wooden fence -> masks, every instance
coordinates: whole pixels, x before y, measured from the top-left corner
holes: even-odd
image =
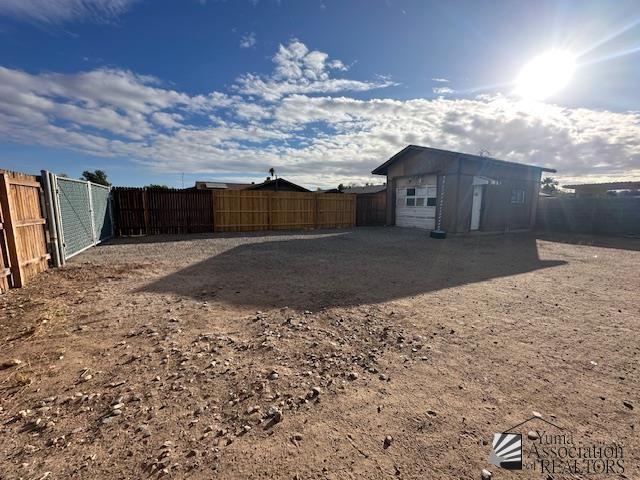
[[[112,189],[112,201],[115,226],[117,235],[171,234],[213,232],[213,197],[211,191],[199,190],[128,188],[117,187]]]
[[[537,210],[536,227],[541,230],[614,235],[640,235],[640,198],[634,197],[588,198],[540,197]]]
[[[225,190],[214,193],[215,231],[222,232],[229,232],[265,230],[285,230],[350,227],[355,225],[355,196],[345,194],[249,191]]]
[[[386,194],[386,189],[380,192],[367,194],[358,194],[356,201],[356,226],[384,226],[386,223],[386,203],[387,199]]]
[[[42,189],[37,177],[9,171],[0,170],[0,291],[5,291],[10,287],[22,287],[32,278],[48,268],[47,238],[45,228],[45,220],[42,209],[41,196]]]
[[[115,227],[117,235],[135,235],[168,233],[225,232],[268,230],[285,230],[350,227],[355,225],[355,196],[341,194],[283,192],[268,192],[228,190],[224,191],[123,188],[112,188]]]

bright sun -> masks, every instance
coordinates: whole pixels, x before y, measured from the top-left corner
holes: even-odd
[[[568,52],[557,50],[551,50],[536,57],[524,66],[521,70],[515,82],[515,93],[523,97],[539,100],[545,99],[551,96],[566,86],[570,80],[575,70],[575,57]]]

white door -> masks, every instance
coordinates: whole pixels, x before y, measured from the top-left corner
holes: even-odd
[[[473,188],[472,209],[470,230],[478,230],[480,225],[481,208],[482,204],[483,186],[481,185],[474,185]]]
[[[416,185],[412,186],[401,187],[396,189],[396,225],[404,227],[412,227],[428,229],[435,229],[436,203],[436,199],[437,189],[435,185]]]

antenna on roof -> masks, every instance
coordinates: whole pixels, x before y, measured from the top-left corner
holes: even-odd
[[[485,148],[481,148],[478,153],[479,156],[484,157],[490,157],[491,155],[491,153]]]

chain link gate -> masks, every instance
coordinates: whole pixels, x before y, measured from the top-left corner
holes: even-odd
[[[61,262],[113,236],[113,226],[110,195],[110,187],[50,174],[52,201],[59,245]]]

